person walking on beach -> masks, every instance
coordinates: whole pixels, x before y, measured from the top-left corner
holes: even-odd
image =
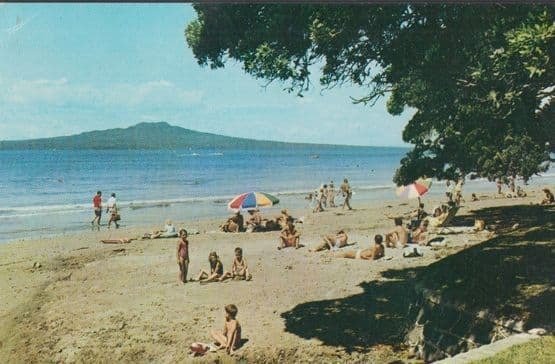
[[[97,228],[97,230],[100,230],[100,222],[102,211],[102,199],[101,195],[102,195],[101,191],[97,191],[96,195],[93,197],[93,201],[94,217],[91,223],[92,226]]]
[[[119,225],[117,221],[121,220],[120,219],[118,208],[116,202],[116,194],[112,193],[110,198],[108,199],[106,211],[108,213],[110,213],[110,218],[108,222],[108,229],[110,229],[111,225],[113,221],[117,230],[119,227]]]
[[[189,262],[189,243],[187,239],[188,234],[185,229],[180,229],[176,255],[177,255],[177,262],[179,266],[179,278],[182,283],[187,283],[187,277]]]
[[[335,201],[334,203],[335,193],[334,185],[333,181],[330,181],[327,192],[327,199],[328,199],[327,203],[329,207],[335,207]]]
[[[340,188],[342,192],[342,193],[345,198],[342,209],[346,208],[347,206],[349,210],[352,210],[352,207],[350,205],[350,200],[352,196],[352,191],[347,178],[345,178]]]

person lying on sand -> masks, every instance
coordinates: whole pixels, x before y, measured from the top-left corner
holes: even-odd
[[[118,239],[107,239],[101,240],[102,243],[109,244],[125,244],[129,243],[134,240],[137,240],[137,238],[122,238]]]
[[[240,211],[237,211],[234,215],[229,218],[224,224],[220,226],[220,229],[225,232],[242,232],[245,230],[244,225],[244,219]]]
[[[252,275],[249,272],[246,260],[243,257],[243,250],[238,246],[235,250],[235,257],[232,264],[231,272],[225,272],[219,280],[223,281],[228,278],[236,279],[241,280],[246,280],[248,281],[252,279]]]
[[[295,229],[292,218],[289,218],[287,222],[287,227],[281,231],[280,238],[280,245],[278,246],[278,250],[288,247],[295,247],[296,249],[300,248],[300,233]]]
[[[200,283],[204,283],[213,282],[219,280],[223,273],[223,265],[220,260],[216,252],[210,252],[208,258],[210,266],[210,274],[202,269],[199,274],[197,279]]]
[[[542,191],[545,193],[545,197],[541,202],[540,204],[543,205],[547,205],[555,203],[555,197],[553,193],[548,188],[544,188]]]
[[[236,349],[240,346],[241,342],[241,326],[237,320],[236,317],[238,311],[237,307],[233,304],[225,305],[225,322],[224,327],[222,331],[212,330],[211,335],[220,349],[225,349],[229,355],[233,355]]]
[[[313,249],[308,250],[311,252],[316,252],[326,250],[337,250],[347,245],[348,237],[344,230],[339,230],[336,234],[332,235],[325,235],[323,238],[323,242],[319,245]]]
[[[383,239],[382,235],[377,234],[379,235],[375,235],[374,240],[375,243],[373,247],[366,249],[361,249],[348,251],[340,253],[335,257],[352,259],[375,260],[382,258],[384,255],[385,249],[383,245]]]
[[[398,243],[402,247],[407,246],[409,234],[405,227],[403,227],[402,219],[398,217],[394,219],[395,224],[395,228],[393,230],[386,234],[385,238],[386,246],[389,247],[397,247]]]
[[[163,230],[153,231],[155,232],[149,233],[145,233],[142,238],[143,239],[147,239],[168,238],[173,238],[178,236],[175,226],[173,226],[171,221],[167,220]]]

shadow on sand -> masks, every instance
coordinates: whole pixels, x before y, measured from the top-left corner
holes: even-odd
[[[490,341],[495,328],[490,319],[479,322],[477,312],[485,312],[491,317],[504,320],[514,319],[524,321],[524,328],[538,327],[553,328],[554,316],[549,304],[554,302],[554,292],[549,287],[555,283],[555,263],[553,251],[555,238],[555,208],[523,205],[519,206],[487,208],[457,219],[457,225],[471,225],[476,217],[496,222],[506,229],[518,222],[521,228],[508,234],[499,236],[445,258],[426,267],[386,271],[382,273],[383,280],[362,282],[363,293],[343,298],[303,303],[282,314],[287,331],[306,339],[317,338],[326,345],[342,347],[349,352],[355,351],[366,352],[375,344],[390,345],[397,349],[402,349],[408,332],[413,329],[418,316],[418,322],[422,323],[424,340],[431,343],[438,351],[450,353],[468,349],[465,338],[479,345]],[[415,290],[416,285],[424,287],[463,315],[444,312],[444,308],[433,308],[422,311],[422,298]]]

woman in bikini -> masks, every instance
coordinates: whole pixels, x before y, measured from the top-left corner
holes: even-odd
[[[377,234],[374,238],[375,243],[373,247],[367,249],[363,249],[353,250],[338,254],[337,257],[353,259],[374,260],[381,259],[384,255],[385,249],[383,245],[383,239],[382,235]]]
[[[309,250],[311,252],[316,252],[326,250],[337,250],[347,245],[348,237],[344,230],[339,230],[336,234],[332,235],[327,235],[323,237],[323,242],[319,245],[313,249]]]

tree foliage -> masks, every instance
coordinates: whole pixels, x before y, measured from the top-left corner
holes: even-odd
[[[284,82],[287,90],[301,95],[311,87],[311,65],[321,65],[320,83],[325,89],[346,83],[357,85],[367,90],[365,96],[353,102],[373,105],[379,97],[388,97],[387,108],[391,114],[398,115],[409,106],[416,112],[403,132],[403,140],[415,146],[402,160],[393,180],[399,184],[408,183],[423,175],[445,178],[454,178],[471,172],[491,180],[511,176],[521,176],[526,180],[534,174],[547,169],[549,161],[549,143],[554,140],[553,100],[555,77],[553,65],[555,30],[552,5],[301,5],[279,4],[234,5],[228,4],[196,4],[197,19],[186,26],[185,37],[200,65],[216,68],[224,67],[228,59],[240,62],[247,73],[270,82],[277,80]]]

